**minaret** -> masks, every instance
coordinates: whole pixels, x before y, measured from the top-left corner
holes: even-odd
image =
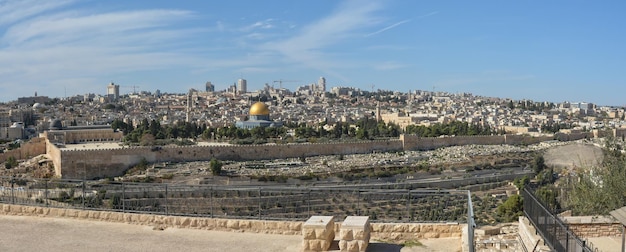
[[[380,101],[377,102],[376,113],[376,121],[379,122],[382,120],[380,108]]]
[[[190,89],[187,96],[187,101],[186,118],[186,122],[188,122],[189,123],[191,119],[190,116],[192,108],[192,89]]]

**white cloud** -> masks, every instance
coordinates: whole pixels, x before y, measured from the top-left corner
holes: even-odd
[[[189,45],[188,39],[207,31],[198,27],[184,28],[176,27],[177,23],[193,19],[195,13],[178,10],[142,10],[99,13],[78,9],[67,10],[57,9],[62,4],[70,4],[71,0],[48,5],[44,3],[56,1],[28,1],[28,3],[43,3],[39,7],[6,17],[1,13],[9,13],[24,4],[13,2],[0,2],[0,32],[5,31],[0,36],[0,77],[0,89],[12,89],[16,84],[34,90],[51,90],[50,83],[58,84],[77,85],[81,82],[84,88],[100,79],[127,73],[165,69],[183,65],[187,67],[199,66],[204,59],[195,53],[201,50],[208,51],[199,46],[195,48],[180,45]],[[3,93],[8,98],[0,95],[0,100],[10,100],[15,99],[16,92]]]
[[[288,38],[275,41],[271,41],[262,45],[259,49],[273,51],[285,56],[288,61],[295,62],[317,69],[346,81],[349,81],[344,77],[332,69],[333,62],[333,58],[322,51],[328,47],[355,37],[364,30],[380,22],[379,18],[374,13],[383,7],[376,2],[346,1],[332,14],[309,25],[303,26],[298,34]]]
[[[67,5],[76,1],[74,0],[57,0],[53,1],[45,0],[19,0],[15,1],[9,0],[0,1],[0,25],[3,25],[13,23],[35,15]]]
[[[391,29],[396,27],[400,25],[408,22],[412,20],[408,19],[393,24],[383,28],[379,30],[369,34],[365,35],[367,37],[375,35]]]

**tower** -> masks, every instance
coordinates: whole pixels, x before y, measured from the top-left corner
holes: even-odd
[[[239,94],[243,94],[247,92],[247,81],[244,79],[238,79],[237,83],[237,87]]]
[[[213,84],[209,81],[207,83],[206,81],[205,87],[205,91],[208,92],[214,92],[215,90],[215,88]]]
[[[320,77],[318,81],[318,86],[317,84],[319,91],[326,92],[326,81],[324,77]]]
[[[115,101],[119,99],[119,85],[115,85],[112,81],[107,87],[107,96],[111,101]]]
[[[187,95],[186,120],[186,122],[190,122],[191,118],[191,114],[193,107],[193,94],[195,91],[194,89],[190,89]]]

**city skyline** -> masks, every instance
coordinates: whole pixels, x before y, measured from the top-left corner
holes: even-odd
[[[129,93],[135,89],[179,93],[191,88],[202,89],[209,80],[217,90],[224,90],[241,78],[247,79],[247,90],[256,90],[277,80],[298,80],[282,84],[289,89],[316,82],[321,75],[327,79],[327,87],[347,86],[368,90],[372,88],[404,92],[412,90],[467,92],[482,96],[557,102],[568,101],[584,101],[604,105],[624,106],[622,94],[626,93],[625,76],[626,50],[622,49],[626,36],[621,30],[626,21],[622,14],[626,3],[609,0],[600,4],[580,1],[505,3],[494,1],[477,2],[367,1],[264,2],[248,1],[218,2],[190,1],[182,3],[165,1],[99,2],[73,0],[59,1],[8,1],[0,1],[0,78],[1,102],[35,94],[62,98],[65,94],[106,93],[106,84],[113,82],[120,85],[120,93]]]

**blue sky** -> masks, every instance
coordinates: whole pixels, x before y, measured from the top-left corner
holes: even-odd
[[[327,79],[327,86],[351,86],[369,90],[373,84],[376,89],[399,91],[424,90],[472,93],[478,95],[541,101],[585,101],[605,105],[626,105],[626,7],[626,1],[417,1],[407,0],[373,1],[277,1],[162,1],[0,0],[0,101],[7,101],[36,93],[52,97],[89,93],[104,94],[108,83],[112,81],[122,86],[121,93],[133,92],[131,86],[139,86],[141,90],[183,93],[190,88],[203,89],[205,82],[212,81],[220,91],[242,77],[248,80],[248,88],[254,90],[280,79],[298,81],[283,84],[290,89],[314,82],[322,75]]]

